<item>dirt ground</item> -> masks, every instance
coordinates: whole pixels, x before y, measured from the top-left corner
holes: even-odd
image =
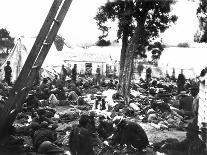
[[[143,128],[147,134],[150,144],[156,143],[166,139],[169,138],[175,138],[179,140],[180,141],[184,139],[185,137],[185,132],[183,131],[178,131],[170,129],[171,130],[165,130],[157,129],[154,127],[149,123],[143,123],[137,118],[130,118],[130,120],[134,121],[140,124]],[[64,131],[72,129],[72,125],[78,123],[78,120],[75,120],[70,122],[64,123],[66,122],[58,123],[58,127],[57,129],[59,142],[63,144],[67,144],[67,141],[66,136]],[[0,155],[30,155],[31,153],[22,154],[21,152],[20,154],[17,152],[13,153],[5,151],[0,148]],[[58,106],[60,107],[56,107],[57,113],[67,113],[67,111],[71,108],[67,106]],[[149,148],[146,153],[139,153],[139,155],[166,155],[162,153],[158,152],[153,152],[152,149]],[[25,141],[25,143],[31,145],[31,139],[27,137],[24,137]],[[179,153],[174,153],[177,155],[183,155],[183,153]],[[170,153],[169,153],[167,155],[175,155]],[[68,148],[66,145],[65,149],[68,150]]]
[[[186,138],[185,137],[186,132],[184,131],[178,131],[174,129],[165,130],[157,129],[154,127],[149,124],[151,123],[142,123],[141,120],[140,120],[136,118],[131,118],[130,120],[134,121],[140,124],[143,128],[147,134],[148,138],[150,143],[154,143],[159,142],[168,138],[175,138],[179,140],[180,141]],[[77,121],[71,121],[73,122],[63,123],[59,124],[58,130],[60,131],[66,128],[71,128],[73,124],[75,124],[79,122]],[[67,112],[68,108],[69,107],[57,107],[57,112],[61,112],[62,113]]]

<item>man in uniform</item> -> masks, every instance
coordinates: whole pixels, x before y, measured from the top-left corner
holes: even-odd
[[[10,66],[10,61],[7,61],[7,65],[4,67],[5,77],[5,81],[10,87],[11,83],[11,78],[12,74],[11,76],[12,70]]]

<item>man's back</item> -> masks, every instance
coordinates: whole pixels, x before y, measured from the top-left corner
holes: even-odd
[[[180,109],[183,109],[185,111],[192,111],[193,97],[191,96],[186,96],[180,99]]]
[[[12,69],[10,69],[12,68],[8,65],[4,67],[5,75],[6,76],[11,76]]]
[[[72,155],[94,155],[93,148],[93,144],[91,132],[87,129],[78,125],[77,126],[73,126],[73,128],[70,134],[69,143],[70,150]]]

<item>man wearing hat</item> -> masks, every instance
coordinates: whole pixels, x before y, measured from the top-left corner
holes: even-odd
[[[115,133],[112,139],[111,145],[120,144],[120,145],[122,148],[125,143],[127,146],[127,151],[133,150],[133,148],[137,149],[139,151],[143,151],[149,144],[148,138],[144,130],[138,123],[127,120],[122,116],[117,116],[113,118],[114,126],[116,129]]]
[[[186,128],[187,134],[186,132],[186,137],[183,141],[175,143],[164,144],[161,148],[163,150],[177,150],[186,152],[187,151],[189,153],[201,153],[205,151],[205,143],[199,138],[199,134],[202,133],[199,131],[199,127],[194,123],[189,123],[187,127]]]
[[[5,77],[5,81],[10,87],[11,83],[11,78],[12,74],[11,76],[12,70],[10,66],[10,61],[7,61],[7,65],[4,67]]]

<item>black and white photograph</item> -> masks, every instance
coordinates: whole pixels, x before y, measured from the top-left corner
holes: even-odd
[[[207,81],[207,30],[207,0],[0,0],[0,155],[207,155]]]

